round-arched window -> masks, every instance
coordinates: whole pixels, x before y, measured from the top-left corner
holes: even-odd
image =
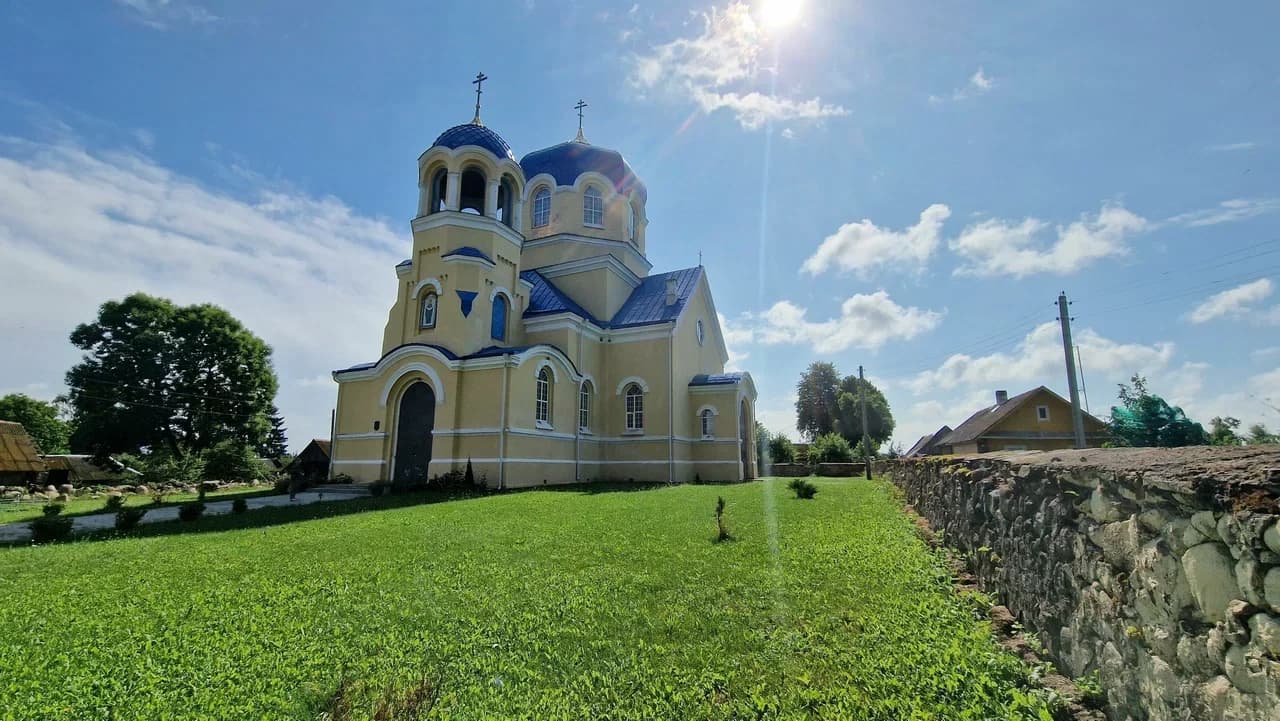
[[[625,399],[625,428],[629,431],[636,431],[643,430],[644,424],[643,392],[638,384],[633,383],[626,388]]]
[[[435,292],[427,292],[424,296],[421,302],[420,321],[419,325],[420,329],[424,329],[433,328],[436,323],[438,300]]]
[[[552,379],[552,374],[549,368],[543,367],[538,374],[536,384],[535,413],[535,421],[541,425],[550,425],[550,403]]]
[[[548,188],[542,187],[535,193],[532,210],[533,212],[532,227],[544,227],[549,224],[551,209],[551,193]]]
[[[603,227],[603,200],[600,192],[595,186],[589,186],[584,194],[583,217],[583,221],[585,225],[595,227]]]
[[[702,320],[698,319],[696,325],[696,329],[697,341],[700,346],[704,344],[705,334],[704,324]]]

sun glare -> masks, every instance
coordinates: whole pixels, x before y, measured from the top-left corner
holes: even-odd
[[[767,27],[776,29],[785,27],[794,23],[800,15],[802,10],[802,0],[762,0],[758,10],[762,24]]]

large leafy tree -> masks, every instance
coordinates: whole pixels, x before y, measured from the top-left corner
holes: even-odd
[[[1111,432],[1122,445],[1140,447],[1173,447],[1208,444],[1210,439],[1202,426],[1188,418],[1180,408],[1171,406],[1162,398],[1149,392],[1146,379],[1138,374],[1131,377],[1131,385],[1119,384],[1119,399],[1122,405],[1111,409]]]
[[[1229,445],[1233,446],[1242,445],[1244,441],[1237,432],[1241,422],[1238,418],[1229,417],[1215,417],[1211,419],[1209,435],[1211,445]]]
[[[895,424],[888,402],[882,392],[871,381],[852,376],[848,376],[841,381],[838,394],[838,403],[839,413],[836,430],[852,444],[857,445],[862,441],[863,432],[859,394],[860,388],[866,393],[867,433],[871,441],[870,445],[872,454],[886,441],[892,436]]]
[[[71,334],[71,343],[87,353],[67,374],[68,396],[77,426],[71,445],[79,449],[112,452],[163,451],[179,456],[191,452],[202,452],[225,440],[256,448],[269,437],[272,404],[277,388],[270,348],[228,312],[213,305],[178,306],[168,300],[139,293],[102,304],[96,321],[78,326]]]
[[[57,404],[35,399],[20,393],[16,393],[0,397],[0,421],[8,421],[20,423],[31,437],[42,454],[59,454],[68,452],[71,433],[71,426],[63,417]]]
[[[835,431],[839,415],[838,398],[840,379],[834,365],[828,362],[813,362],[802,374],[797,386],[796,412],[797,416],[797,429],[805,438],[812,439]]]

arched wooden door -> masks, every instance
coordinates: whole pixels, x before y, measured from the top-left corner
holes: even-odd
[[[751,421],[748,407],[745,400],[740,403],[739,414],[740,452],[740,460],[743,480],[750,480],[756,476],[751,461],[752,454]]]
[[[422,382],[414,382],[405,391],[400,400],[397,418],[393,480],[398,481],[422,480],[427,478],[432,449],[432,437],[436,399],[430,386]]]

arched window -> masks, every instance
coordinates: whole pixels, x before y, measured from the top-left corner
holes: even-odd
[[[590,432],[590,416],[592,387],[590,381],[584,381],[580,387],[578,412],[579,416],[579,430],[585,432]]]
[[[428,291],[423,297],[420,306],[420,314],[419,325],[420,329],[424,329],[433,328],[436,323],[438,301],[436,293],[432,291]]]
[[[625,391],[625,428],[629,431],[636,431],[643,430],[644,424],[643,392],[638,384],[632,383]]]
[[[603,201],[599,190],[592,186],[588,187],[584,195],[584,202],[583,221],[585,225],[595,227],[603,227]]]
[[[514,197],[513,186],[508,177],[504,176],[500,182],[499,186],[497,202],[497,219],[505,225],[509,227],[514,227],[514,215],[513,217]]]
[[[552,375],[550,368],[544,367],[538,373],[536,384],[535,415],[535,420],[538,425],[550,427],[550,406]]]
[[[629,201],[627,205],[628,215],[628,240],[634,244],[636,241],[636,214],[634,206]]]
[[[700,318],[696,323],[696,334],[698,345],[703,345],[705,338],[705,330],[703,322]]]
[[[533,202],[533,210],[532,227],[546,227],[549,223],[551,208],[551,193],[548,188],[542,187],[536,192]]]
[[[445,209],[448,171],[444,168],[441,168],[434,173],[430,182],[430,189],[429,204],[426,210],[427,214],[439,212]]]
[[[505,296],[499,294],[494,297],[493,302],[491,325],[491,336],[494,340],[505,341],[506,335],[508,307],[508,302]]]
[[[710,409],[703,409],[700,414],[701,434],[703,438],[712,438],[715,434],[715,413]]]
[[[477,168],[469,168],[462,173],[459,203],[459,210],[472,214],[485,215],[485,206],[487,187],[487,181],[483,172]]]

